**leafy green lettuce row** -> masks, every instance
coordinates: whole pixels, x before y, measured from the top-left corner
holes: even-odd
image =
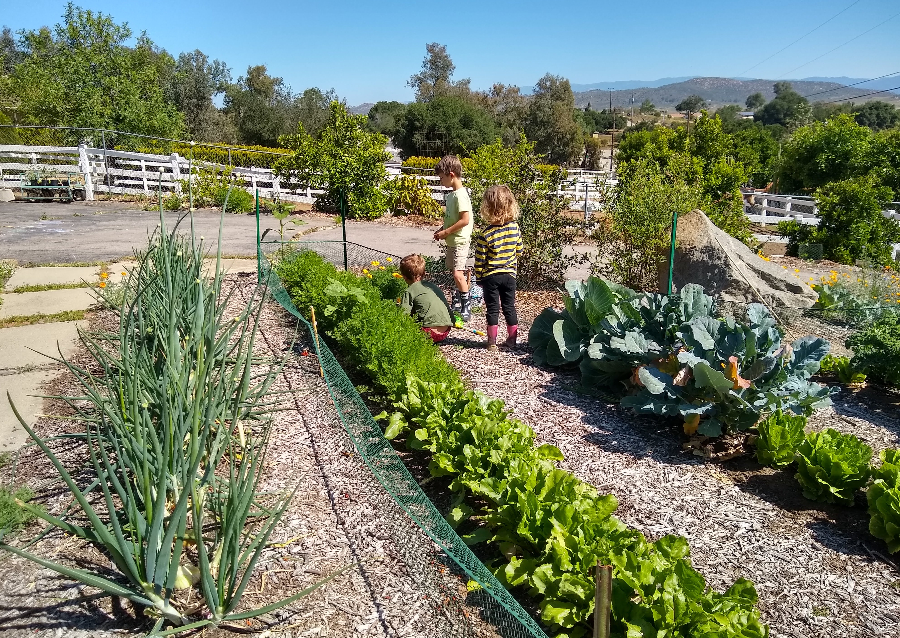
[[[796,476],[802,487],[804,496],[812,500],[849,505],[853,504],[855,492],[867,484],[871,471],[869,464],[873,453],[871,448],[853,435],[843,434],[829,427],[820,432],[808,434],[798,448],[796,457],[798,468]]]
[[[766,308],[759,304],[750,304],[745,323],[713,317],[714,302],[698,285],[690,284],[672,297],[651,293],[639,293],[591,276],[586,283],[571,281],[566,284],[568,295],[564,312],[545,309],[533,324],[528,337],[538,364],[561,365],[579,363],[583,385],[605,387],[627,393],[621,404],[642,413],[683,417],[686,432],[718,437],[724,432],[745,430],[758,422],[761,415],[780,409],[806,414],[830,404],[831,390],[809,380],[830,347],[824,339],[806,336],[789,345],[782,343],[782,335]]]
[[[872,469],[873,482],[869,487],[867,491],[868,510],[871,517],[869,528],[871,535],[885,541],[891,554],[900,551],[900,450],[887,449],[881,451],[882,466]]]
[[[758,423],[759,435],[756,444],[757,459],[761,465],[773,467],[785,467],[794,462],[797,447],[803,442],[805,435],[806,416],[794,415],[777,410]]]
[[[494,543],[506,558],[493,566],[497,576],[506,586],[523,588],[538,599],[542,618],[560,637],[575,638],[589,634],[594,606],[594,568],[598,562],[614,565],[612,613],[614,632],[636,637],[665,635],[767,637],[769,628],[759,622],[754,585],[743,578],[723,594],[712,591],[690,563],[687,540],[671,535],[649,544],[639,531],[630,529],[612,515],[618,504],[613,495],[600,496],[595,488],[555,466],[563,458],[560,451],[552,445],[535,446],[532,428],[509,416],[502,403],[467,389],[460,383],[427,383],[409,376],[405,393],[397,400],[386,431],[388,439],[407,433],[407,446],[431,452],[431,476],[453,476],[451,487],[456,496],[448,519],[455,528],[469,519],[479,526],[464,538],[470,544],[486,541]],[[481,504],[477,512],[466,501]]]

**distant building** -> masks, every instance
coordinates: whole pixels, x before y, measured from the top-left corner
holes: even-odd
[[[741,111],[743,112],[738,112],[737,116],[741,119],[747,120],[751,120],[754,119],[754,112],[752,111]]]

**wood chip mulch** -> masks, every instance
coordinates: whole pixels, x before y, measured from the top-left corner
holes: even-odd
[[[691,544],[693,563],[711,586],[723,591],[741,576],[757,584],[763,621],[770,624],[773,637],[900,637],[900,568],[883,543],[868,533],[868,516],[862,491],[852,509],[805,500],[791,470],[777,471],[759,467],[754,458],[745,455],[719,464],[704,460],[681,447],[685,439],[677,422],[640,416],[582,392],[578,370],[536,367],[526,344],[512,350],[486,351],[483,337],[458,331],[440,347],[445,357],[458,368],[473,387],[506,402],[507,409],[535,430],[539,442],[557,445],[566,457],[560,465],[605,493],[615,494],[620,504],[616,515],[652,540],[667,534],[685,535]],[[835,398],[835,407],[817,412],[810,420],[811,429],[829,427],[856,434],[876,450],[897,446],[900,421],[896,398],[871,399],[845,390]],[[560,294],[531,295],[517,294],[521,341],[526,341],[529,324],[545,305],[560,306]],[[475,314],[470,326],[484,330],[484,314]],[[506,337],[501,315],[500,340]]]
[[[261,336],[256,345],[261,355],[289,355],[272,392],[287,391],[283,411],[276,413],[263,490],[299,489],[265,551],[241,605],[241,609],[253,609],[286,597],[346,565],[354,566],[326,586],[284,608],[239,628],[263,636],[497,637],[497,629],[480,617],[484,608],[466,592],[466,579],[441,550],[408,518],[376,480],[361,459],[337,417],[314,357],[297,355],[310,345],[302,339],[295,341],[293,323],[275,302],[266,302],[261,321]],[[110,636],[133,635],[149,630],[148,621],[129,603],[112,598],[10,554],[0,553],[0,633],[3,637]],[[0,468],[0,481],[30,485],[49,512],[61,513],[72,499],[44,458],[34,447],[23,450],[17,465]],[[31,549],[37,554],[72,565],[109,571],[110,561],[88,545],[54,532]],[[41,418],[35,426],[42,436],[82,430],[72,419]],[[57,441],[53,444],[68,468],[84,465],[84,451],[78,443]],[[48,393],[73,394],[76,390],[72,377],[62,373]],[[253,286],[249,278],[228,277],[228,284],[239,287],[235,300],[246,298]],[[112,313],[94,313],[92,328],[115,328]],[[16,542],[33,537],[42,527],[35,523],[17,537]],[[52,402],[46,407],[49,413],[70,414],[62,403]],[[203,631],[204,636],[235,635],[221,628]],[[84,365],[91,360],[81,351],[74,359]],[[88,471],[78,474],[88,484]]]

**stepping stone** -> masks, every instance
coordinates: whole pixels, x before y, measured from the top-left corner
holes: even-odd
[[[74,310],[85,310],[97,302],[91,290],[86,288],[76,288],[27,293],[7,293],[2,295],[3,303],[0,307],[0,319],[15,316],[31,315],[36,313],[51,314]],[[4,365],[1,360],[0,365]]]
[[[0,387],[4,388],[0,403],[0,453],[15,451],[24,445],[30,438],[13,413],[5,391],[8,391],[18,411],[27,424],[32,427],[39,416],[44,413],[44,399],[37,395],[47,394],[43,386],[61,372],[57,369],[45,369],[0,376]]]
[[[66,357],[73,355],[78,340],[77,327],[86,327],[86,321],[75,321],[29,325],[0,329],[0,374],[13,369],[29,366],[45,366],[53,363],[49,358],[38,352],[58,357],[57,343]],[[0,396],[5,396],[5,377],[0,376]],[[34,348],[37,352],[28,348]]]

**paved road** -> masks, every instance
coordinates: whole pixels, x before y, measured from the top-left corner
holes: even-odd
[[[0,258],[16,259],[21,263],[64,263],[112,260],[131,256],[134,250],[146,245],[148,234],[154,230],[159,222],[159,212],[136,210],[125,204],[114,202],[36,203],[10,202],[0,204]],[[400,227],[368,222],[348,222],[348,240],[373,248],[400,255],[416,252],[437,256],[439,252],[437,244],[431,240],[432,229]],[[226,214],[224,219],[223,240],[223,253],[227,255],[255,255],[256,222],[254,215]],[[307,215],[304,219],[304,240],[341,240],[341,231],[328,217]],[[196,233],[203,236],[207,242],[215,242],[219,225],[219,212],[212,210],[198,210],[194,215]],[[278,222],[269,214],[261,217],[260,230],[278,229]],[[179,213],[165,213],[165,222],[169,227],[177,221]],[[311,233],[318,226],[324,229]]]

